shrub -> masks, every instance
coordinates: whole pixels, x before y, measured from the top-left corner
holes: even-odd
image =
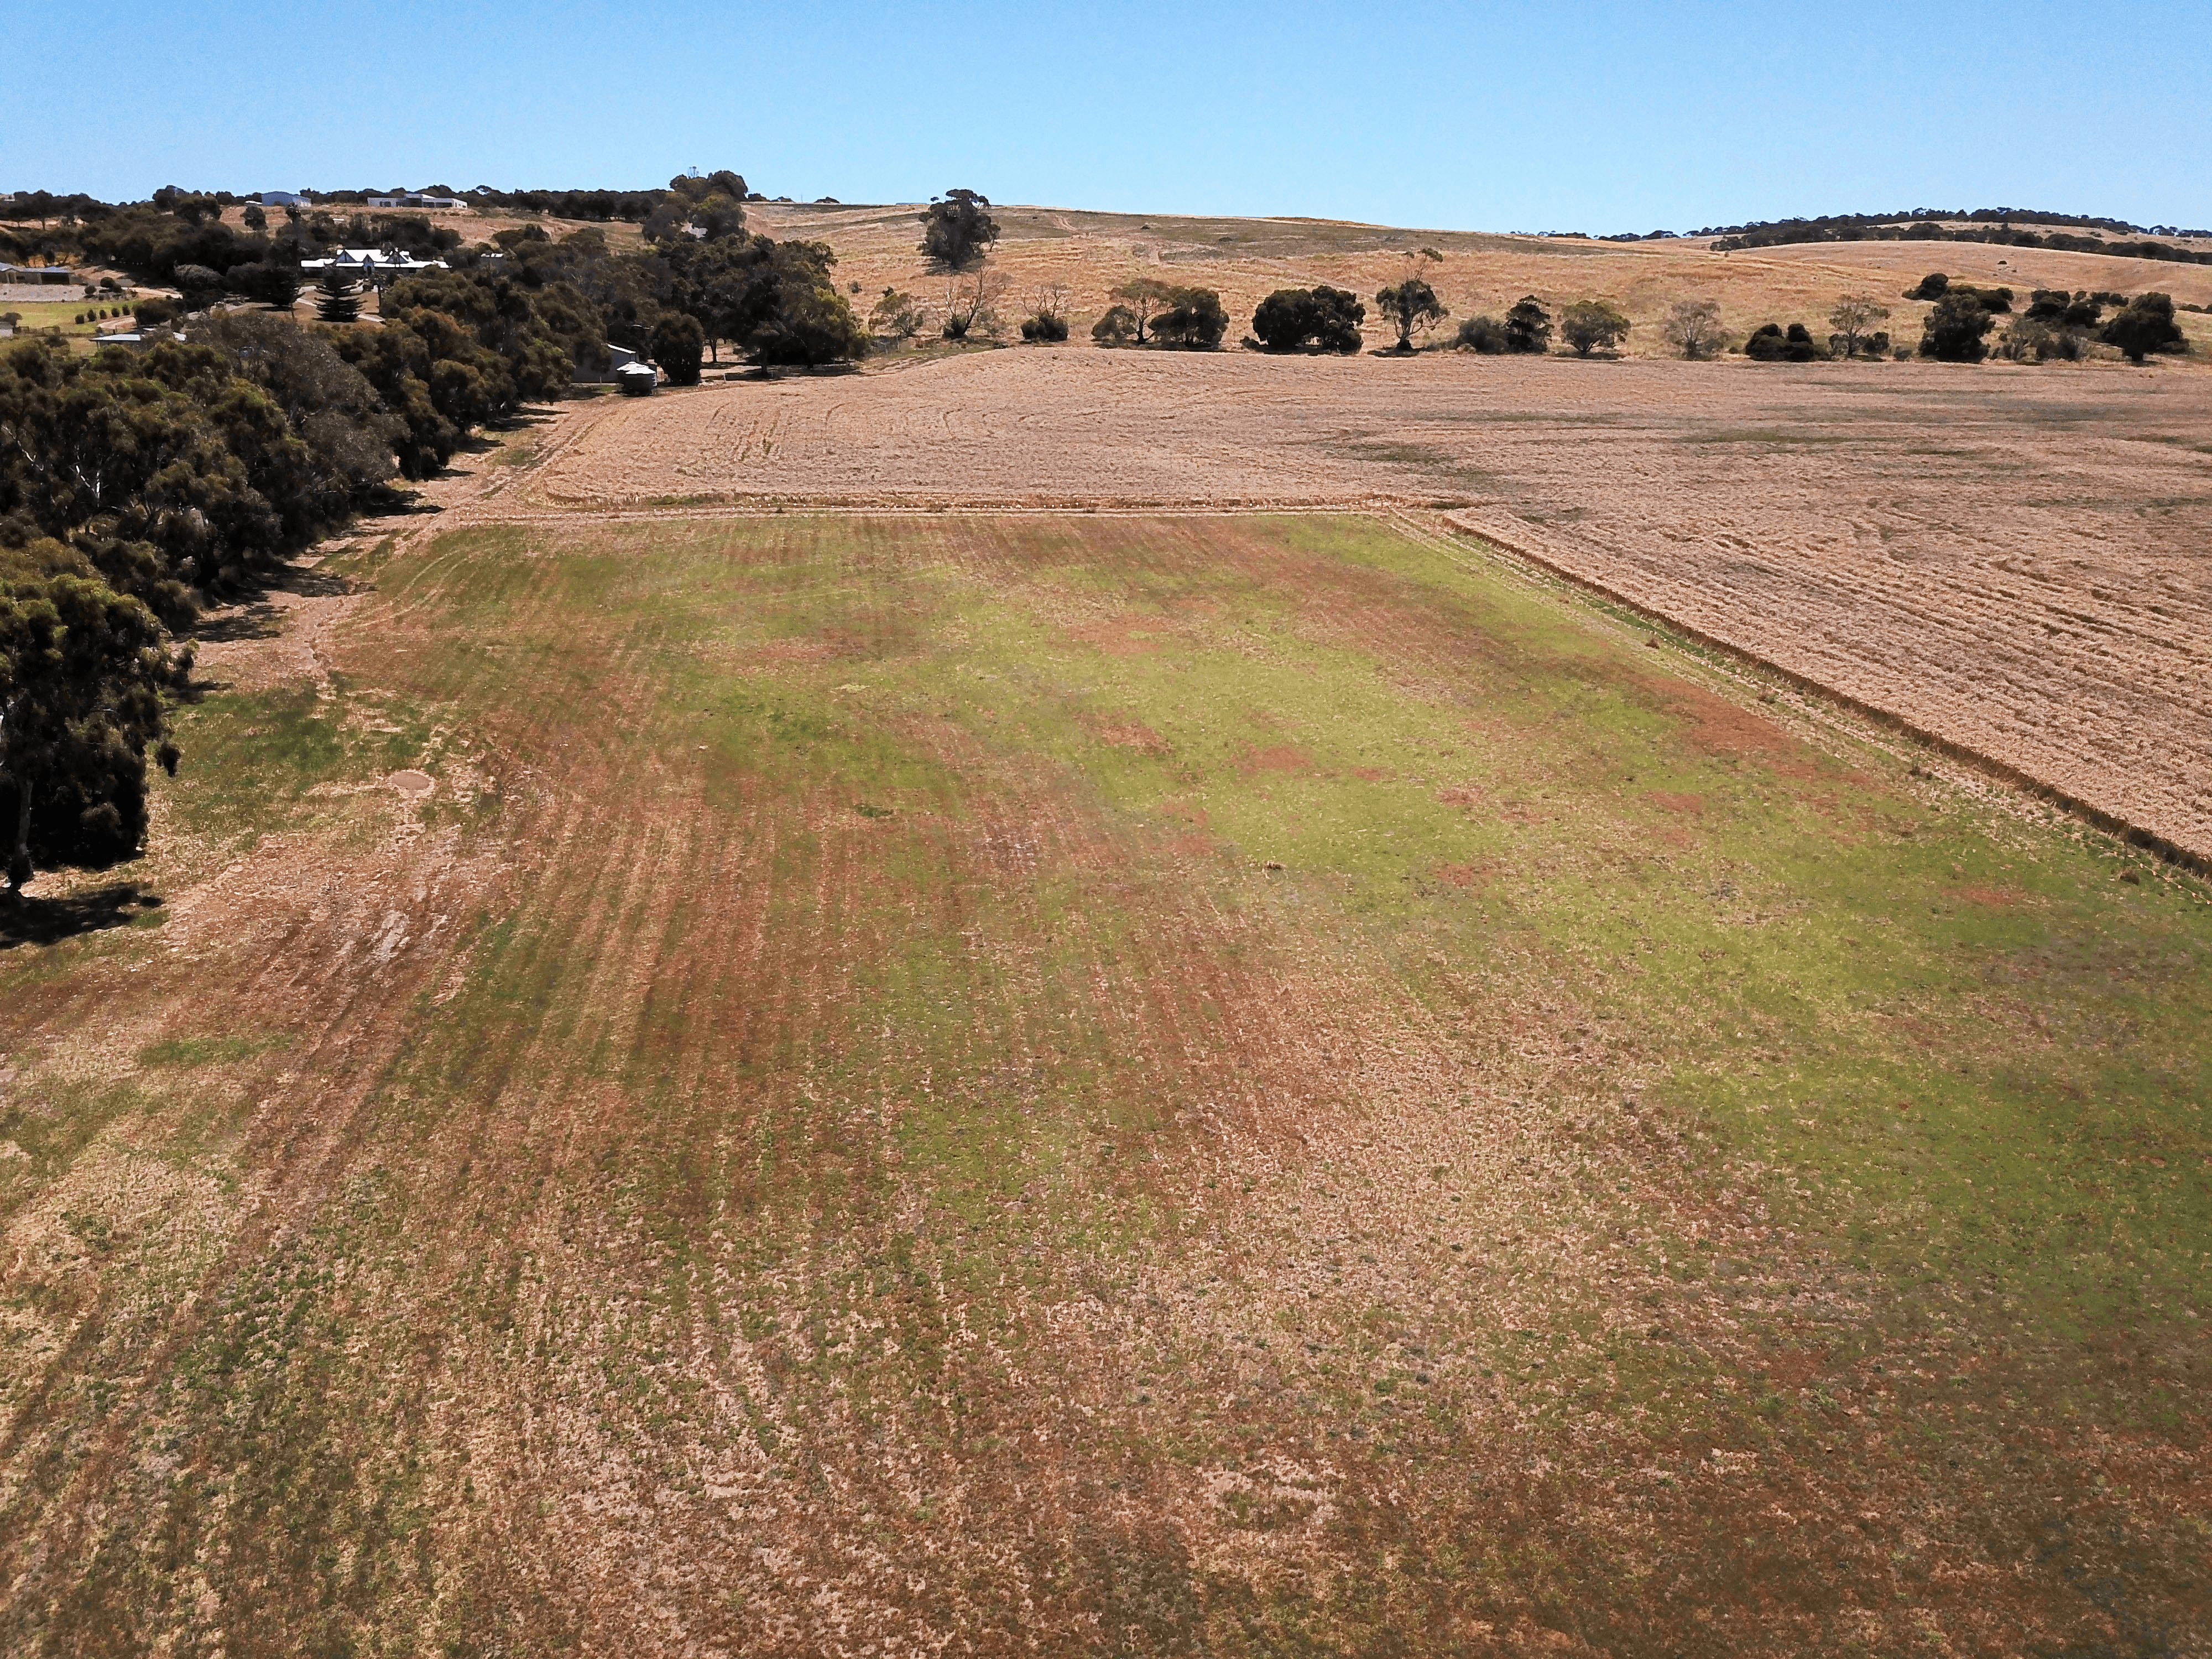
[[[1887,349],[1887,335],[1881,335],[1881,345],[1871,345],[1872,325],[1890,316],[1890,309],[1867,295],[1847,295],[1841,296],[1828,317],[1831,327],[1837,331],[1830,336],[1831,349],[1837,356],[1847,358],[1859,355],[1863,343],[1868,345],[1868,356],[1881,356]]]
[[[1228,317],[1221,305],[1218,292],[1210,289],[1188,288],[1173,289],[1171,303],[1153,319],[1152,330],[1155,339],[1161,344],[1183,349],[1212,350],[1218,348],[1228,325]]]
[[[1353,294],[1321,285],[1312,289],[1279,289],[1265,298],[1254,313],[1253,330],[1266,349],[1281,352],[1312,348],[1325,351],[1356,352],[1361,344],[1359,325],[1364,320],[1365,307]]]
[[[1526,295],[1508,311],[1504,323],[1511,352],[1527,354],[1541,354],[1548,351],[1553,320],[1534,295]]]
[[[1131,341],[1137,335],[1139,320],[1135,313],[1127,305],[1115,304],[1092,325],[1091,337],[1096,343],[1104,345],[1119,345]]]
[[[2185,339],[2174,319],[2174,307],[2169,295],[2152,291],[2134,298],[2105,326],[2098,337],[2105,343],[2118,348],[2131,362],[2140,365],[2153,352],[2186,352]]]
[[[1627,337],[1632,325],[1626,314],[1606,301],[1584,300],[1571,302],[1561,312],[1559,325],[1561,338],[1581,356],[1587,357],[1594,349],[1602,347],[1609,350]]]
[[[1755,361],[1802,362],[1827,360],[1829,350],[1814,339],[1804,324],[1797,321],[1786,326],[1771,321],[1754,331],[1743,345],[1743,354]]]
[[[1479,315],[1463,319],[1457,331],[1455,343],[1461,349],[1472,350],[1482,355],[1503,355],[1514,349],[1506,325],[1489,315]]]
[[[921,330],[927,317],[921,304],[910,295],[887,286],[870,312],[869,325],[872,333],[892,339],[908,339]]]
[[[165,299],[155,298],[139,301],[133,308],[134,318],[142,328],[153,327],[173,322],[181,314],[176,302]]]
[[[1980,362],[1988,354],[1984,338],[1995,321],[1976,295],[1969,293],[1948,294],[1937,301],[1924,320],[1918,355],[1938,361]]]
[[[1033,343],[1062,343],[1069,337],[1069,325],[1064,318],[1054,313],[1041,310],[1020,323],[1020,331],[1024,340]]]
[[[1949,279],[1945,273],[1933,272],[1925,276],[1915,288],[1905,291],[1903,297],[1917,301],[1939,301],[1949,289]]]

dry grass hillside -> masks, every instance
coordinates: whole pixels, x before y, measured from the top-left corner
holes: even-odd
[[[1578,298],[1604,298],[1620,305],[1635,323],[1628,355],[1669,355],[1659,330],[1669,307],[1684,298],[1717,300],[1726,327],[1741,334],[1768,320],[1820,322],[1843,293],[1869,292],[1893,307],[1889,329],[1900,340],[1917,339],[1924,305],[1900,298],[1929,269],[2011,287],[2168,291],[2179,303],[2212,304],[2212,267],[1971,244],[1858,243],[1715,253],[1708,239],[1624,244],[1573,239],[1402,228],[1329,221],[1118,215],[1013,205],[993,210],[1003,234],[994,263],[1009,281],[1005,314],[1022,315],[1048,287],[1065,287],[1072,315],[1085,325],[1108,307],[1112,288],[1146,274],[1218,289],[1232,320],[1231,339],[1244,330],[1258,301],[1277,288],[1326,283],[1368,297],[1403,274],[1409,252],[1430,246],[1445,256],[1430,280],[1456,318],[1498,313],[1530,292],[1553,307]],[[916,204],[872,207],[758,204],[750,210],[755,226],[774,237],[825,240],[839,253],[841,279],[860,285],[855,306],[862,310],[885,285],[941,301],[945,280],[922,267]],[[2212,318],[2186,314],[2182,324],[2195,342],[2212,342]],[[1389,343],[1370,314],[1370,343]]]

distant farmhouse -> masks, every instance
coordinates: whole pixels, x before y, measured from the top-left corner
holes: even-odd
[[[82,280],[78,272],[66,266],[22,266],[0,263],[0,285],[66,285]]]
[[[295,207],[307,204],[310,199],[307,192],[276,190],[262,191],[260,200],[262,206]]]
[[[404,192],[397,195],[368,197],[366,204],[372,208],[411,207],[457,210],[470,205],[461,198],[414,192]]]
[[[375,287],[404,275],[448,269],[446,260],[419,260],[391,246],[377,248],[342,248],[327,257],[301,261],[301,272],[316,279],[333,269],[343,276],[360,279]]]

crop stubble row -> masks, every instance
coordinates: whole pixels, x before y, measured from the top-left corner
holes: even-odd
[[[732,385],[598,410],[523,496],[537,507],[635,509],[667,501],[939,508],[1340,506],[1382,499],[1455,502],[1471,523],[1650,609],[2002,763],[2200,855],[2212,855],[2212,599],[2206,565],[2212,517],[2212,378],[2194,372],[2041,371],[1900,364],[1761,371],[1735,364],[1211,357],[1075,350],[986,353],[889,374]]]

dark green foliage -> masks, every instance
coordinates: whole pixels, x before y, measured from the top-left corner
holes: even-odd
[[[1986,337],[1995,320],[1974,293],[1946,293],[1926,316],[1918,352],[1921,356],[1945,362],[1979,362],[1987,356]]]
[[[229,292],[283,310],[290,308],[301,291],[301,276],[296,266],[270,260],[234,266],[224,276],[222,286]]]
[[[1996,321],[1975,295],[1944,295],[1920,327],[1920,356],[1942,362],[1978,362],[1990,355],[1985,336]]]
[[[1163,346],[1182,349],[1211,350],[1218,348],[1228,325],[1228,318],[1216,290],[1200,288],[1175,288],[1169,305],[1153,318],[1152,326],[1155,340]]]
[[[1804,323],[1792,323],[1786,327],[1771,321],[1754,331],[1744,343],[1743,353],[1755,361],[1799,362],[1825,361],[1831,356],[1827,349],[1814,339]]]
[[[358,321],[359,302],[351,281],[335,267],[325,269],[319,281],[317,313],[319,320],[327,325],[347,325]]]
[[[970,190],[955,189],[931,204],[920,217],[926,231],[919,249],[928,262],[940,269],[963,270],[987,253],[999,239],[1000,227],[988,212],[988,198]]]
[[[221,297],[225,289],[223,275],[218,270],[197,264],[187,264],[176,266],[172,278],[182,293],[185,308],[189,312],[204,309]]]
[[[1398,283],[1378,291],[1375,297],[1379,314],[1396,330],[1396,349],[1412,351],[1414,334],[1425,331],[1449,316],[1449,309],[1439,301],[1430,284],[1419,276],[1411,276]]]
[[[1523,354],[1541,354],[1548,351],[1552,329],[1552,319],[1534,295],[1527,295],[1515,304],[1508,312],[1504,324],[1511,352]]]
[[[9,890],[21,890],[38,862],[108,863],[137,852],[145,831],[144,759],[148,746],[158,744],[161,763],[173,772],[178,753],[167,741],[165,693],[175,687],[181,672],[151,611],[80,569],[68,551],[50,542],[22,551],[13,562],[19,570],[40,562],[57,567],[51,574],[0,577],[0,844]]]
[[[1054,312],[1041,310],[1021,322],[1020,331],[1024,341],[1037,343],[1063,343],[1069,337],[1069,326],[1065,318]]]
[[[1953,283],[1948,291],[1950,295],[1973,297],[1985,311],[1995,314],[2009,313],[2014,292],[2008,287],[1984,287]]]
[[[824,244],[789,242],[772,245],[757,290],[762,318],[747,336],[746,344],[763,365],[817,366],[865,357],[869,347],[868,337],[830,274],[836,257]]]
[[[1903,296],[1910,300],[1933,301],[1941,299],[1949,289],[1949,278],[1946,273],[1933,272],[1925,276],[1915,288],[1906,290]]]
[[[1359,329],[1365,318],[1365,306],[1351,292],[1319,285],[1312,289],[1284,289],[1268,295],[1254,313],[1254,334],[1271,351],[1291,351],[1309,349],[1324,352],[1351,353],[1358,351],[1362,343]]]
[[[173,322],[182,313],[175,301],[160,298],[138,301],[133,307],[133,316],[141,328],[152,328]]]
[[[2025,319],[2056,328],[2085,330],[2096,327],[2108,296],[2076,291],[2035,289],[2032,294]]]
[[[653,326],[650,338],[650,356],[671,385],[687,386],[699,384],[705,349],[704,331],[697,321],[679,311],[665,313]]]
[[[2174,319],[2174,307],[2170,296],[2163,293],[2150,292],[2136,296],[2105,325],[2099,337],[2105,343],[2118,348],[2130,361],[2141,365],[2151,353],[2186,351],[2185,339]]]
[[[1485,355],[1503,355],[1513,350],[1512,337],[1504,323],[1486,314],[1468,318],[1462,320],[1456,332],[1455,343],[1459,349],[1471,350]]]

